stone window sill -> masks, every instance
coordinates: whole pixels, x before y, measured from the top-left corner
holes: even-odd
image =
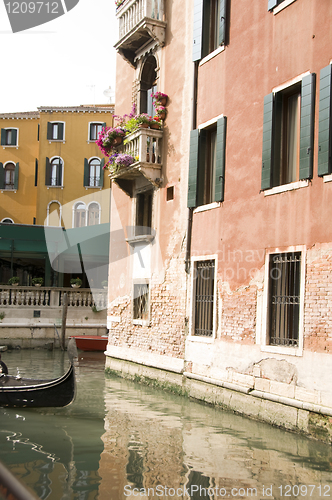
[[[285,192],[299,189],[304,188],[309,186],[309,181],[307,180],[304,180],[300,181],[294,182],[287,184],[286,184],[269,189],[264,191],[264,196],[268,196]]]

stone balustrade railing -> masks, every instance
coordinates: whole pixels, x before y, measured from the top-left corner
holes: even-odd
[[[58,307],[62,306],[63,302],[64,293],[67,293],[68,299],[68,307],[76,308],[83,307],[95,307],[100,310],[107,307],[107,291],[103,289],[93,289],[95,290],[76,288],[65,288],[17,286],[0,285],[0,307],[38,307],[42,308],[53,307]]]
[[[122,39],[146,18],[160,21],[164,21],[164,0],[125,0],[117,10],[117,16],[119,20],[119,39]]]

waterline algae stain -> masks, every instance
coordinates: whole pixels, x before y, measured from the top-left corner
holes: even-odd
[[[75,7],[78,4],[79,0],[49,0],[51,1],[23,0],[4,0],[4,3],[13,33],[15,33],[29,29],[49,22],[65,14]]]

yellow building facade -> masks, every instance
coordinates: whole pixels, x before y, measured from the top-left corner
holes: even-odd
[[[60,226],[69,228],[100,224],[109,222],[109,180],[103,169],[105,159],[95,143],[102,126],[113,126],[113,105],[104,106],[42,107],[35,112],[26,113],[0,114],[1,138],[0,161],[0,222],[31,225]]]

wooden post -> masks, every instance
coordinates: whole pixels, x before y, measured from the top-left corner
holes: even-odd
[[[66,322],[67,318],[68,300],[68,296],[66,291],[63,296],[62,318],[62,322],[61,339],[61,344],[63,351],[65,348],[65,342]]]

